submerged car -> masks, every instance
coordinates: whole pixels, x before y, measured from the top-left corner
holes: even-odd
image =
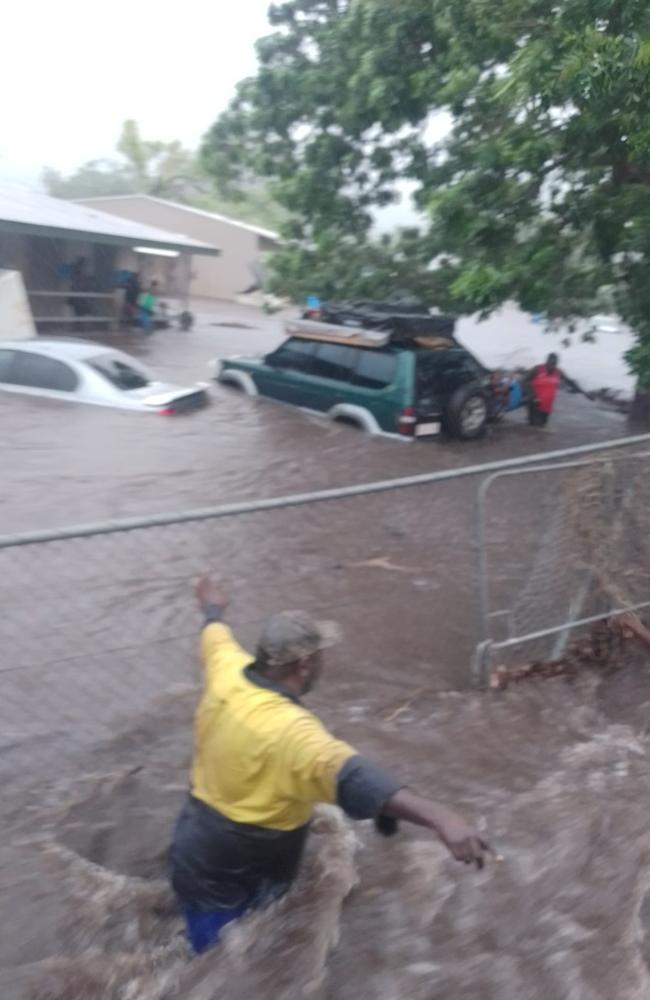
[[[161,381],[139,362],[125,353],[83,340],[36,338],[22,341],[0,341],[0,390],[11,392],[112,407],[171,415],[199,408],[209,402],[205,383],[184,387]]]
[[[364,308],[354,307],[338,308],[317,319],[301,319],[287,324],[288,340],[265,357],[231,357],[218,362],[217,381],[237,387],[251,395],[261,395],[328,415],[331,419],[352,424],[373,433],[410,438],[435,436],[443,429],[459,439],[476,439],[485,432],[488,422],[500,415],[501,405],[493,389],[492,373],[453,338],[453,318],[420,313],[397,314]]]

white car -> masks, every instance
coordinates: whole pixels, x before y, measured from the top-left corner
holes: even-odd
[[[187,388],[160,381],[135,359],[120,351],[82,340],[37,338],[23,341],[0,341],[0,390],[98,405],[166,414],[174,414],[198,408],[208,403],[207,385],[202,383]]]

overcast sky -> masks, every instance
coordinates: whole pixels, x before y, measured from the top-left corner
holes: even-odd
[[[254,41],[269,31],[266,15],[270,0],[115,0],[100,4],[91,0],[9,0],[3,12],[4,19],[0,61],[0,178],[36,183],[45,164],[67,172],[89,159],[112,156],[122,122],[127,118],[137,119],[146,138],[171,140],[179,137],[186,145],[195,145],[231,97],[237,81],[255,70]]]

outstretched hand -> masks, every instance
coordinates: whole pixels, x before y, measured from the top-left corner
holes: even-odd
[[[484,867],[486,853],[491,850],[489,844],[481,838],[475,828],[459,814],[445,807],[436,820],[436,831],[443,842],[455,859],[466,864],[474,864],[480,869]]]
[[[494,853],[491,847],[479,834],[476,828],[454,810],[442,804],[422,797],[403,787],[391,797],[385,805],[384,810],[387,814],[430,829],[435,832],[456,860],[469,864],[474,864],[480,869],[484,867],[486,853]]]
[[[196,597],[202,610],[214,606],[224,610],[228,606],[229,600],[221,586],[217,585],[205,574],[195,582],[194,589]]]

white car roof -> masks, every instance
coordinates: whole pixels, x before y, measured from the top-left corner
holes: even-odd
[[[105,354],[120,353],[107,346],[88,341],[74,339],[56,338],[49,339],[40,337],[36,339],[10,341],[0,340],[0,350],[6,349],[27,351],[44,355],[64,361],[82,361]]]

